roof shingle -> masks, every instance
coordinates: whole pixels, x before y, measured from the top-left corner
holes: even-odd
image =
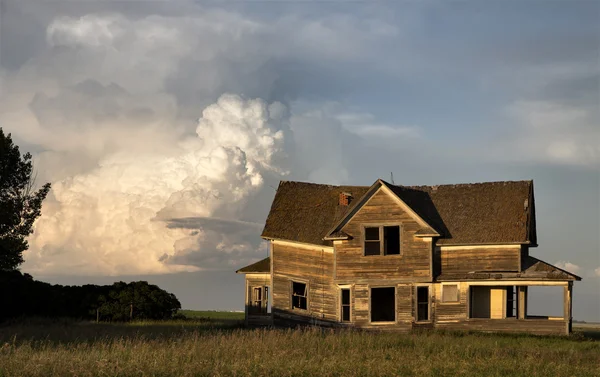
[[[535,225],[533,208],[532,181],[507,181],[467,184],[457,184],[433,186],[396,186],[383,182],[401,199],[441,235],[437,243],[442,245],[467,244],[535,243]],[[339,208],[338,197],[341,192],[350,192],[356,201],[369,190],[370,186],[335,186],[300,182],[282,181],[279,186],[262,234],[263,238],[282,239],[320,245],[331,245],[330,241],[323,240],[329,230],[342,218],[346,211]]]

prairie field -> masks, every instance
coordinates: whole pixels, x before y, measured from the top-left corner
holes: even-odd
[[[0,376],[278,376],[600,376],[600,332],[592,328],[579,329],[572,337],[541,337],[521,335],[505,335],[428,332],[407,334],[364,332],[354,330],[328,330],[315,328],[295,329],[247,329],[240,326],[240,313],[207,312],[211,314],[185,315],[196,318],[159,322],[138,322],[117,324],[35,319],[7,323],[0,326]]]

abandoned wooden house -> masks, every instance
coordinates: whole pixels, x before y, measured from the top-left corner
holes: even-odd
[[[372,186],[340,186],[284,181],[279,185],[262,234],[269,244],[269,257],[236,271],[245,275],[246,319],[247,324],[269,324],[280,325],[309,324],[392,330],[428,328],[545,334],[570,334],[572,321],[572,283],[582,278],[529,255],[531,248],[537,246],[533,181],[521,181],[410,187],[393,185],[378,179]],[[528,315],[528,288],[535,286],[557,286],[563,315],[553,317]]]

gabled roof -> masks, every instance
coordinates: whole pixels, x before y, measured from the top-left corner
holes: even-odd
[[[356,201],[328,232],[324,238],[326,240],[334,239],[334,235],[342,233],[341,230],[345,224],[349,221],[372,196],[382,188],[395,198],[402,207],[418,222],[425,228],[431,230],[435,236],[439,236],[439,233],[432,229],[431,227],[416,210],[420,209],[420,203],[413,203],[413,206],[408,205],[396,191],[398,191],[396,186],[393,186],[386,182],[380,179],[378,179],[358,201]]]
[[[379,180],[372,186],[334,186],[300,182],[282,181],[278,188],[261,237],[272,239],[281,239],[320,245],[331,245],[331,242],[322,239],[333,231],[339,231],[335,225],[339,224],[362,204],[363,200],[378,183],[387,187],[403,202],[428,224],[431,229],[441,235],[436,244],[447,245],[503,244],[509,243],[524,244],[535,244],[535,219],[532,181],[513,181],[431,186],[398,186]],[[340,192],[350,192],[354,199],[349,208],[337,205]]]
[[[245,267],[241,268],[236,271],[236,273],[270,273],[270,257],[266,258]]]

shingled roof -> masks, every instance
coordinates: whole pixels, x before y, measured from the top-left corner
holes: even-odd
[[[375,183],[384,184],[439,234],[440,238],[437,243],[443,245],[494,244],[512,243],[536,244],[533,181],[513,181],[442,185],[436,186],[398,186],[379,180]],[[320,245],[331,245],[331,242],[322,240],[340,220],[353,209],[341,210],[338,204],[338,195],[343,192],[351,192],[354,198],[355,205],[360,205],[360,198],[374,186],[334,186],[300,182],[282,181],[279,186],[261,237],[272,239],[281,239]]]
[[[270,273],[270,257],[261,260],[250,265],[243,267],[236,271],[236,273]]]

